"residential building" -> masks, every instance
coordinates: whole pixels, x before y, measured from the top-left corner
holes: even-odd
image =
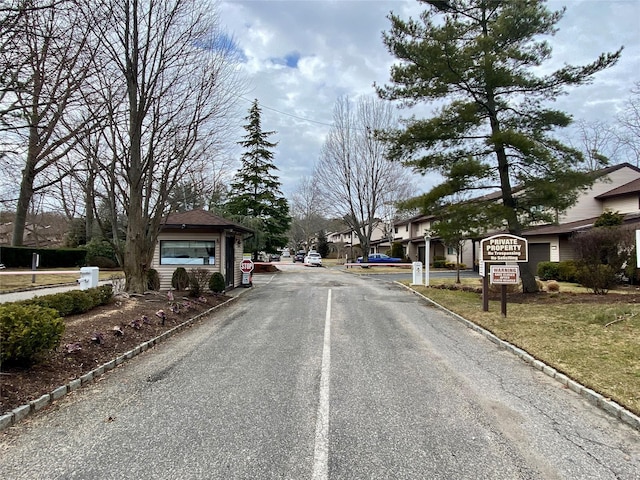
[[[597,218],[606,211],[618,212],[624,215],[624,223],[629,224],[637,224],[640,229],[640,168],[627,163],[621,163],[594,172],[595,180],[592,186],[580,193],[575,204],[564,212],[558,214],[556,223],[533,227],[521,233],[528,240],[529,260],[533,271],[537,271],[537,264],[542,261],[560,261],[573,259],[574,255],[570,240],[575,232],[591,227]],[[432,223],[438,219],[435,215],[419,215],[408,219],[395,222],[393,226],[393,238],[382,240],[381,236],[372,237],[372,253],[383,252],[382,248],[389,248],[391,242],[400,242],[407,257],[413,261],[424,262],[426,249],[425,236],[431,232]],[[455,250],[436,237],[429,239],[429,263],[433,264],[434,259],[444,259],[455,264],[457,256]],[[469,267],[477,268],[481,238],[466,241],[460,256],[462,263]],[[338,233],[342,241],[356,237],[348,229]],[[498,202],[501,198],[498,191],[485,196]],[[335,237],[331,237],[328,241],[335,241]],[[490,232],[487,236],[500,232]]]

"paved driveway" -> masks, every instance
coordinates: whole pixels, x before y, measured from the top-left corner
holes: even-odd
[[[0,470],[3,479],[143,479],[484,479],[640,479],[640,433],[621,423],[462,324],[391,282],[328,270],[302,267],[272,275],[255,275],[253,288],[215,317],[146,352],[7,431],[0,439]]]

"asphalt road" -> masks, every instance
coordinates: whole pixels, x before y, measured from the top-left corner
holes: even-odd
[[[585,400],[395,284],[373,277],[362,277],[297,264],[275,275],[254,276],[254,286],[212,320],[202,323],[106,374],[101,380],[71,394],[0,435],[0,477],[4,479],[531,479],[640,479],[640,433],[589,404]]]

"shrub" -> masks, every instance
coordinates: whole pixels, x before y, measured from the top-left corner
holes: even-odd
[[[85,312],[93,308],[91,296],[82,291],[76,290],[50,295],[44,296],[38,299],[34,299],[34,303],[41,306],[54,309],[58,312],[60,316],[66,316]]]
[[[200,296],[203,291],[208,287],[210,274],[208,270],[201,268],[197,268],[195,269],[191,269],[189,273],[189,296],[195,297]]]
[[[101,239],[93,239],[83,247],[87,250],[86,257],[87,265],[96,266],[103,268],[114,268],[118,266],[115,250],[112,244],[105,240]]]
[[[57,311],[58,315],[63,317],[75,314],[83,313],[101,305],[107,304],[112,297],[112,289],[111,285],[106,285],[86,290],[77,290],[39,297],[15,303],[25,306],[35,306],[51,308]]]
[[[155,269],[148,269],[146,275],[147,289],[153,291],[160,291],[160,279],[158,271]]]
[[[101,256],[95,256],[88,260],[87,265],[99,267],[101,269],[117,269],[118,265],[117,261],[113,260],[113,259]]]
[[[632,254],[635,244],[635,236],[633,231],[630,227],[614,226],[592,228],[592,229],[574,234],[572,241],[576,257],[578,268],[577,276],[580,283],[591,290],[596,294],[606,294],[610,288],[616,284],[624,273],[624,266],[633,261]]]
[[[466,269],[466,264],[461,263],[459,264],[454,263],[456,262],[445,261],[444,264],[444,268],[451,270],[456,270],[458,266],[460,270],[465,269]]]
[[[595,294],[600,295],[605,295],[613,287],[617,284],[618,278],[616,270],[609,265],[599,264],[585,265],[578,269],[578,275],[579,283],[589,289]]]
[[[64,323],[56,310],[35,305],[21,305],[14,303],[0,305],[0,360],[15,363],[31,363],[37,360],[38,355],[58,346],[64,330]]]
[[[539,262],[537,268],[537,273],[538,277],[542,280],[559,280],[559,264],[556,262]]]
[[[547,290],[550,292],[559,292],[560,290],[560,285],[555,281],[549,281],[547,284]]]
[[[219,272],[214,272],[211,276],[209,280],[209,289],[215,293],[219,293],[224,292],[226,287],[226,283],[223,275]]]
[[[566,282],[577,283],[578,281],[578,270],[576,264],[572,259],[567,261],[563,261],[558,263],[558,280]]]
[[[112,285],[108,284],[93,288],[84,291],[89,295],[90,295],[93,301],[93,308],[101,305],[105,305],[109,303],[113,296],[113,289]]]
[[[433,268],[445,268],[447,263],[445,257],[435,256],[432,264]]]
[[[179,267],[172,273],[172,279],[171,283],[173,288],[177,290],[186,290],[190,282],[189,275],[184,267]]]

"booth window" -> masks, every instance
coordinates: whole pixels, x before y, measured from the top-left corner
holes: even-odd
[[[177,240],[162,240],[160,243],[160,264],[167,265],[211,265],[215,264],[215,241]]]

